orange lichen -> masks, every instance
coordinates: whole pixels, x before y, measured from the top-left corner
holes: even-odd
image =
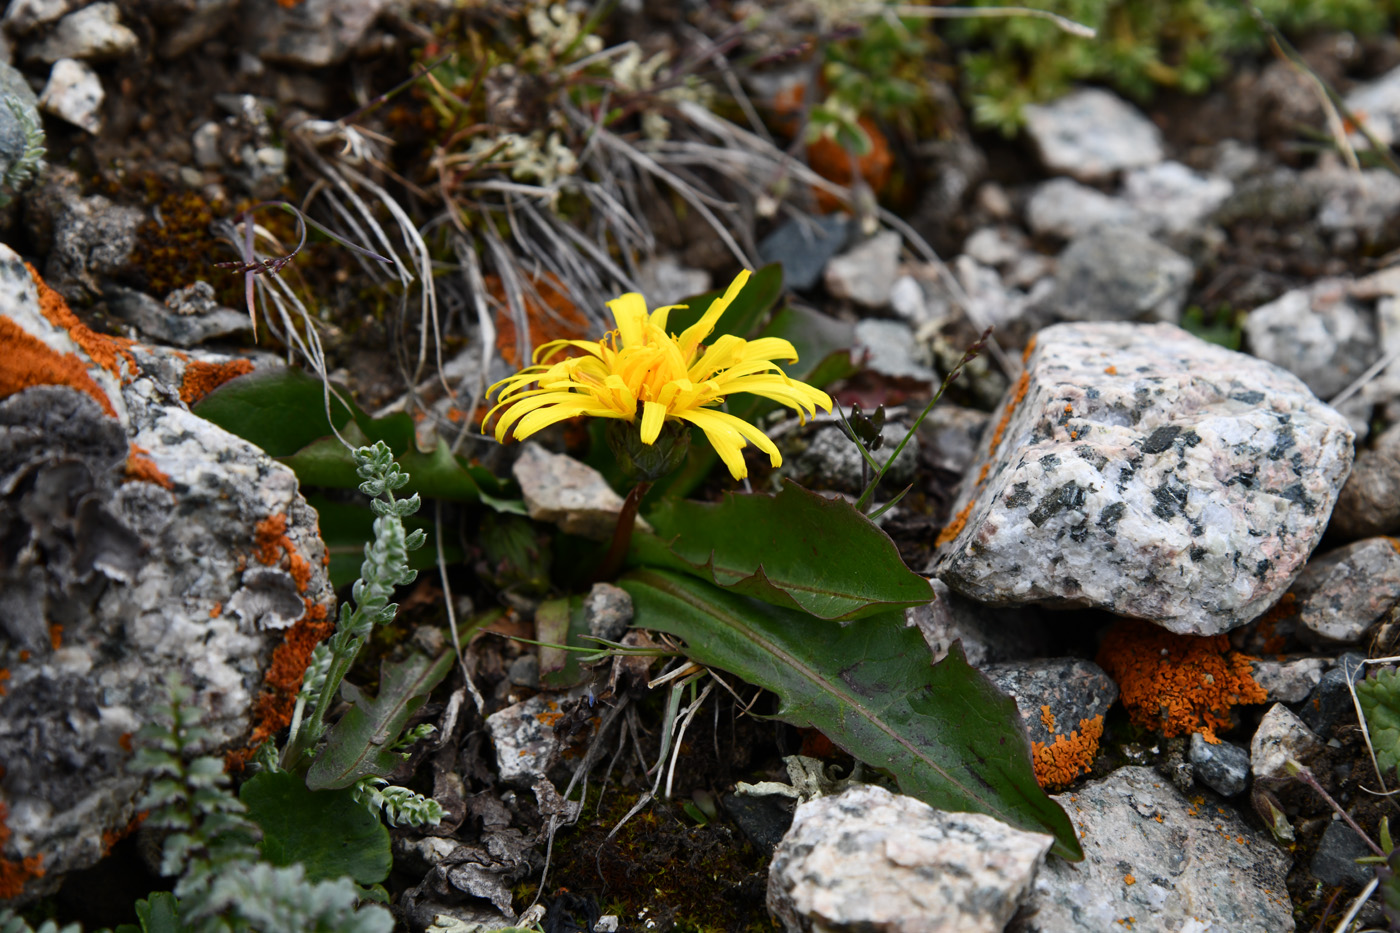
[[[43,877],[45,873],[42,864],[44,856],[40,853],[15,862],[0,855],[0,901],[18,897],[23,891],[25,884],[32,879]],[[0,854],[13,833],[6,824],[8,816],[8,805],[0,801]]]
[[[118,736],[118,743],[122,750],[128,753],[133,752],[134,748],[132,741],[133,735],[131,732],[124,732]]]
[[[44,282],[35,268],[26,262],[27,268],[36,286],[41,313],[54,326],[66,331],[76,344],[96,363],[117,378],[122,379],[124,375],[119,362],[119,358],[125,361],[133,374],[137,368],[135,360],[128,348],[136,342],[130,339],[97,333],[82,323],[71,310],[63,297]]]
[[[1024,399],[1029,387],[1029,373],[1023,370],[1012,391],[1007,404],[999,421],[994,430],[988,452],[989,459],[998,450],[1005,431],[1016,409]]]
[[[102,841],[102,856],[107,856],[116,844],[136,831],[148,816],[149,810],[138,813],[125,827],[112,830],[104,830],[101,837]]]
[[[935,546],[940,547],[956,538],[963,530],[977,500],[977,493],[983,485],[990,471],[992,459],[999,447],[1006,429],[1015,410],[1024,399],[1029,387],[1029,373],[1023,370],[1011,393],[999,422],[994,430],[984,462],[973,488],[971,497],[965,506],[940,532],[935,541]],[[1034,342],[1032,339],[1032,344],[1027,347],[1027,357]]]
[[[4,696],[7,695],[8,689],[6,683],[11,677],[10,671],[6,668],[0,668],[0,696]]]
[[[173,484],[169,476],[162,471],[148,455],[147,451],[133,444],[128,455],[125,467],[125,474],[127,481],[142,482],[149,482],[160,486],[167,490],[173,490]]]
[[[1110,629],[1101,646],[1096,662],[1118,683],[1123,703],[1135,725],[1161,732],[1166,737],[1181,736],[1200,731],[1207,742],[1217,743],[1216,730],[1231,727],[1230,709],[1235,705],[1266,702],[1266,692],[1252,679],[1251,657],[1231,651],[1227,637],[1178,635],[1147,622],[1123,619]]]
[[[1031,337],[1023,351],[1022,361],[1023,365],[1027,363],[1036,346],[1036,337]]]
[[[221,603],[215,603],[213,607],[209,610],[209,614],[210,618],[218,618],[222,615],[223,609],[223,604]]]
[[[42,385],[65,385],[83,392],[93,398],[109,416],[116,417],[116,412],[109,398],[91,377],[81,359],[72,353],[60,353],[26,331],[8,317],[0,316],[0,346],[5,347],[5,359],[0,365],[0,398],[4,398],[31,387]]]
[[[30,651],[26,649],[19,650],[18,658],[20,662],[24,662],[28,661],[31,655]]]
[[[1057,730],[1057,726],[1056,719],[1049,705],[1041,705],[1041,715],[1040,719],[1041,723],[1048,733],[1054,734]]]
[[[63,637],[64,625],[55,623],[50,625],[48,631],[50,642],[53,650],[57,651],[61,649],[63,642]]]
[[[1110,375],[1117,375],[1117,370],[1116,366],[1109,366],[1104,369],[1104,373]]]
[[[187,406],[193,406],[216,388],[235,378],[252,372],[254,368],[252,361],[244,359],[235,359],[222,363],[217,363],[198,361],[190,362],[185,369],[180,391],[180,397]]]
[[[1080,719],[1079,729],[1066,735],[1057,735],[1054,743],[1049,745],[1039,742],[1032,742],[1033,763],[1037,780],[1043,788],[1060,788],[1072,782],[1079,774],[1088,772],[1098,749],[1098,744],[1103,732],[1103,716],[1099,715],[1089,719]]]
[[[296,697],[313,650],[322,641],[332,633],[335,624],[328,620],[326,607],[304,598],[306,603],[306,611],[302,618],[287,630],[283,642],[274,649],[260,694],[254,703],[253,728],[246,747],[229,753],[226,757],[226,767],[231,771],[239,770],[266,740],[290,723]]]
[[[534,288],[523,288],[524,308],[527,321],[529,342],[535,347],[554,340],[585,339],[590,331],[590,322],[568,297],[565,288],[558,278],[547,272],[532,281]],[[497,316],[496,348],[506,362],[515,367],[522,365],[518,352],[515,319],[508,311]],[[493,274],[483,277],[486,289],[503,307],[507,307],[506,291],[501,279]]]
[[[940,547],[956,538],[964,528],[976,502],[975,498],[968,502],[962,510],[941,530],[936,539],[935,546]]]
[[[1123,880],[1126,885],[1132,885],[1136,883],[1135,877],[1130,873],[1124,875]]]
[[[261,521],[255,526],[254,547],[254,556],[261,563],[268,566],[276,564],[281,557],[286,537],[286,528],[287,518],[285,514],[278,513],[269,516]]]

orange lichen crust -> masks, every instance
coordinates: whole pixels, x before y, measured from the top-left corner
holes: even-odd
[[[226,765],[230,771],[238,771],[265,741],[289,724],[305,671],[315,647],[332,633],[335,624],[328,620],[326,607],[306,600],[306,611],[302,618],[287,630],[283,642],[274,649],[261,692],[254,704],[253,729],[246,748],[233,751],[226,758]]]
[[[7,859],[0,854],[0,902],[19,896],[28,881],[45,876],[45,871],[41,865],[44,857],[42,853],[17,861]],[[3,853],[4,847],[13,833],[6,824],[8,814],[8,806],[0,801],[0,853]]]
[[[1236,705],[1266,702],[1266,692],[1252,679],[1251,657],[1231,651],[1226,635],[1196,636],[1174,634],[1150,623],[1136,620],[1121,620],[1110,629],[1100,648],[1096,662],[1118,683],[1123,703],[1135,725],[1161,732],[1165,737],[1182,736],[1200,731],[1207,742],[1218,743],[1215,731],[1231,727],[1230,708]]]
[[[310,562],[297,552],[294,542],[286,534],[287,518],[285,514],[275,514],[258,523],[255,529],[255,558],[264,565],[271,566],[279,562],[284,553],[288,563],[288,571],[293,578],[300,592],[305,593],[310,583],[311,571]]]
[[[83,392],[93,398],[109,416],[116,417],[116,412],[109,398],[91,377],[81,359],[72,353],[60,353],[26,331],[9,318],[0,315],[0,345],[5,348],[4,360],[0,362],[0,398],[4,398],[31,387],[43,385],[65,385]]]
[[[102,841],[102,854],[104,858],[108,855],[116,844],[136,831],[148,816],[150,811],[146,810],[138,813],[126,826],[116,829],[104,830],[101,837]]]
[[[252,361],[245,359],[236,359],[221,363],[193,361],[188,364],[185,370],[180,390],[181,399],[188,407],[195,404],[216,388],[237,377],[250,373],[255,369]]]
[[[45,283],[31,264],[25,264],[36,286],[41,312],[52,325],[66,331],[73,340],[93,361],[120,380],[124,378],[119,359],[128,363],[130,375],[137,371],[136,361],[128,349],[135,342],[130,339],[97,333],[82,323],[70,309],[65,299]]]
[[[1035,775],[1042,788],[1057,789],[1066,786],[1078,775],[1089,771],[1098,749],[1098,744],[1103,732],[1103,716],[1099,715],[1089,719],[1080,719],[1078,730],[1067,735],[1059,734],[1051,745],[1033,741],[1032,748]],[[1048,706],[1044,708],[1048,715]]]
[[[567,296],[564,286],[556,276],[547,271],[533,281],[533,291],[529,288],[523,289],[524,307],[529,333],[529,342],[534,348],[555,340],[573,340],[587,338],[591,323]],[[496,348],[506,362],[515,368],[523,365],[518,355],[516,324],[513,316],[508,312],[497,316]],[[487,292],[505,308],[507,300],[505,289],[500,277],[488,275],[483,278]]]
[[[153,483],[162,487],[167,490],[173,490],[173,484],[169,476],[164,473],[148,456],[148,452],[132,443],[125,467],[125,476],[128,481]]]
[[[994,430],[984,462],[975,482],[973,490],[966,505],[940,532],[935,541],[935,547],[941,547],[956,538],[963,530],[977,500],[978,493],[989,474],[992,460],[1000,446],[1005,431],[1016,409],[1024,399],[1029,387],[1029,373],[1023,370],[1008,399],[1000,419]],[[1033,339],[1026,351],[1027,359],[1034,345]]]

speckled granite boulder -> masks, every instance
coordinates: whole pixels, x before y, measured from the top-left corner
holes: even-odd
[[[1083,323],[1058,325],[1042,331],[1021,380],[1009,393],[968,474],[931,570],[953,588],[993,606],[1038,602],[1059,607],[1092,606],[1152,621],[1178,633],[1214,635],[1244,624],[1268,608],[1291,583],[1320,537],[1351,464],[1353,434],[1342,416],[1317,400],[1297,378],[1267,363],[1212,345],[1166,324]]]
[[[14,252],[0,248],[0,494],[0,736],[0,819],[8,829],[0,855],[0,899],[30,900],[56,888],[66,872],[93,865],[134,818],[139,781],[126,773],[134,735],[163,698],[166,674],[177,671],[192,688],[210,734],[203,751],[246,747],[285,725],[311,647],[329,631],[335,599],[324,569],[316,514],[299,495],[295,475],[256,447],[189,413],[174,386],[137,364],[154,360],[145,349],[86,330],[53,293],[41,292]]]
[[[1016,911],[1053,841],[1048,835],[1020,831],[982,814],[941,812],[914,798],[897,795],[873,785],[857,785],[834,797],[818,798],[799,805],[791,828],[777,848],[770,867],[767,904],[787,933],[858,931],[862,933],[1000,933]]]
[[[1286,884],[1289,859],[1264,832],[1248,824],[1232,809],[1213,802],[1203,806],[1193,804],[1156,771],[1145,767],[1127,767],[1057,798],[1070,816],[1085,850],[1085,860],[1077,865],[1054,859],[1038,874],[1023,914],[1006,928],[1007,933],[1100,933],[1129,929],[1142,933],[1202,933],[1227,930],[1233,933],[1287,933],[1296,929]]]

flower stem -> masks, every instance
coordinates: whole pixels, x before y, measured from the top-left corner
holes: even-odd
[[[629,492],[618,515],[618,520],[608,552],[593,575],[592,582],[604,582],[612,579],[621,568],[628,551],[640,503],[652,486],[651,481],[640,481]]]

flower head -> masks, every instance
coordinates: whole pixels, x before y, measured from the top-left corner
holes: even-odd
[[[781,456],[772,441],[756,427],[715,407],[733,393],[761,395],[797,410],[800,416],[811,416],[819,406],[830,412],[833,403],[827,393],[786,376],[774,360],[797,361],[797,354],[790,341],[771,337],[748,340],[725,334],[706,347],[703,343],[750,276],[743,270],[697,322],[677,336],[666,331],[669,312],[678,306],[663,307],[649,313],[642,295],[631,292],[607,303],[618,327],[599,341],[561,340],[542,345],[535,353],[536,364],[491,386],[491,392],[500,391],[491,415],[505,408],[494,430],[503,443],[512,432],[520,440],[554,423],[582,414],[637,424],[641,444],[654,445],[667,421],[683,421],[701,428],[736,479],[748,474],[741,450],[749,441],[769,455],[773,467],[781,465]],[[559,353],[572,346],[584,355],[554,360]]]

